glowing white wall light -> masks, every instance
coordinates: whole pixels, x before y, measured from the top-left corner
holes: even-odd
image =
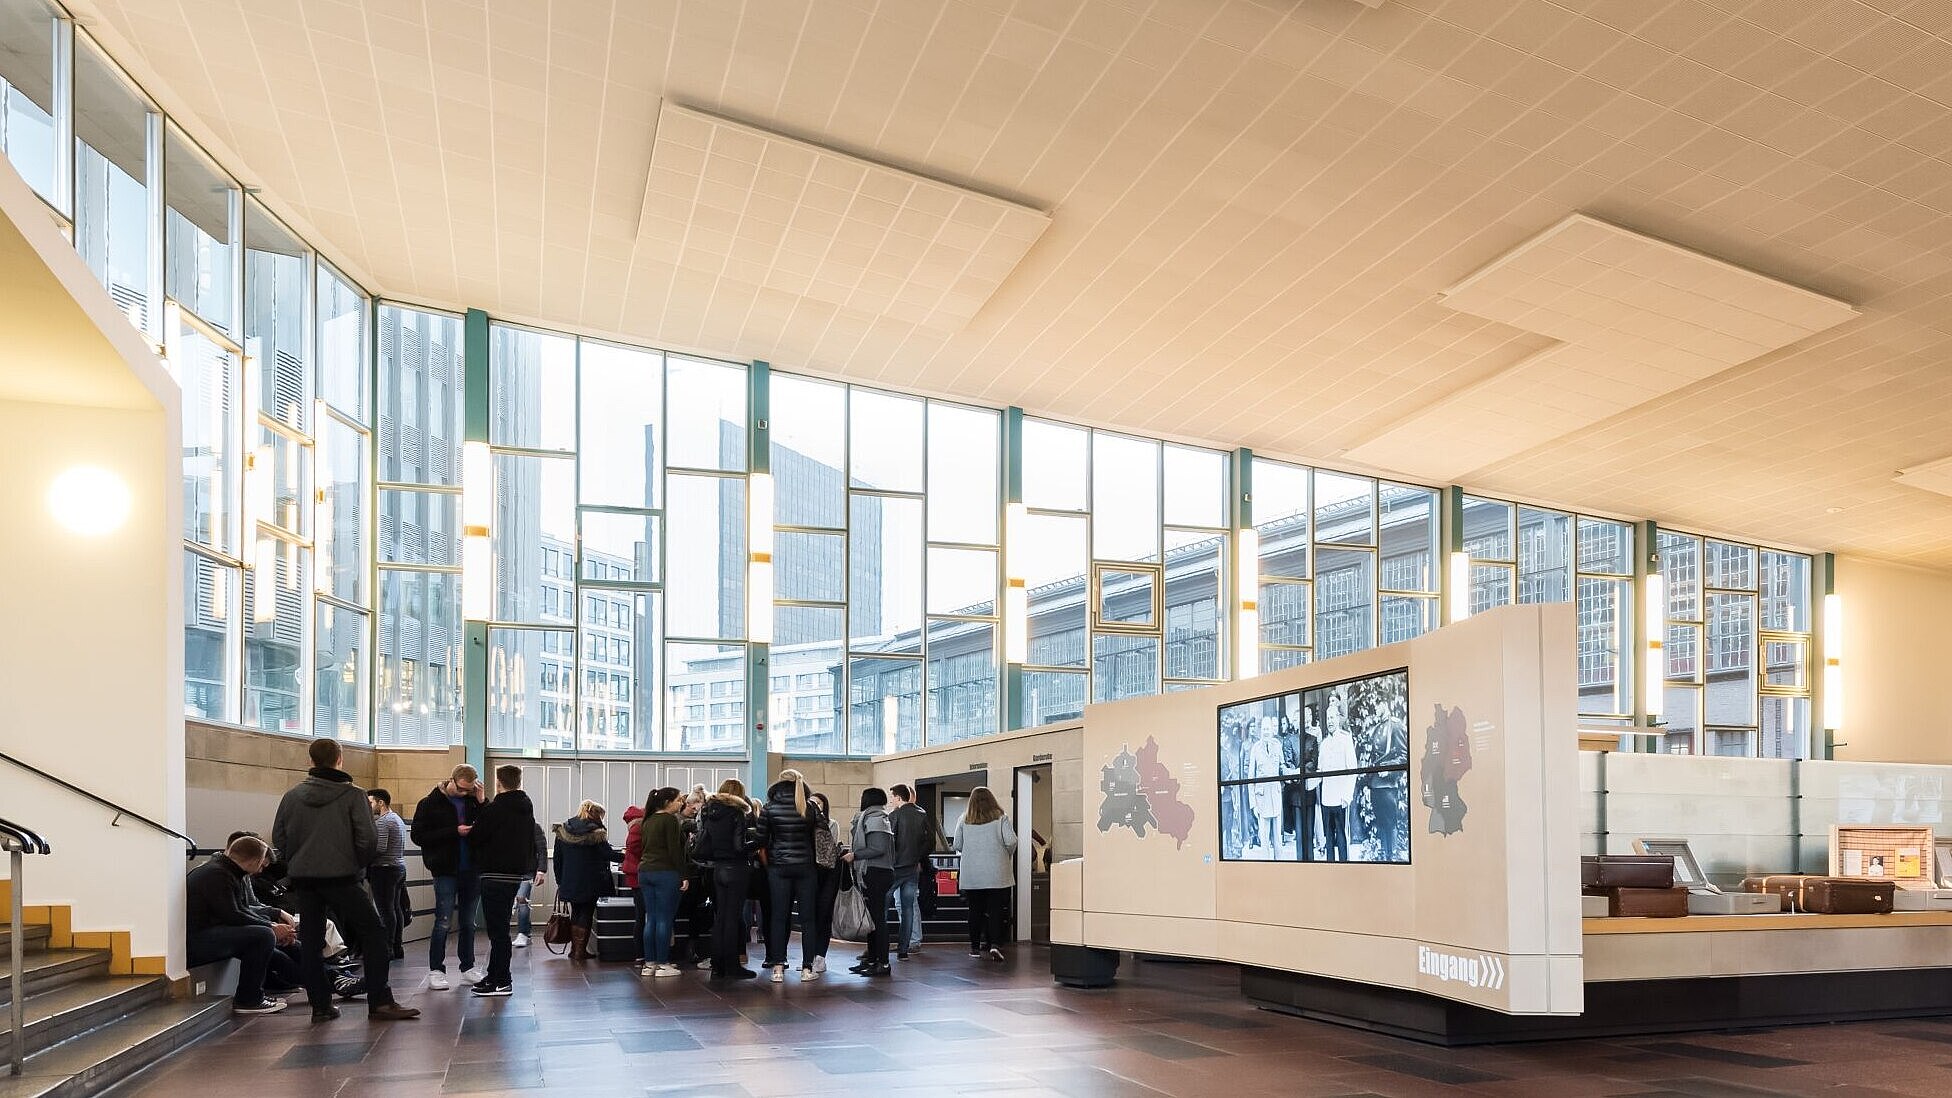
[[[53,479],[46,494],[46,503],[52,515],[61,526],[74,533],[89,537],[98,537],[111,533],[122,526],[129,516],[132,506],[131,493],[121,478],[111,471],[97,466],[81,465],[68,469]]]
[[[1825,730],[1834,731],[1842,728],[1844,720],[1844,686],[1843,677],[1844,627],[1841,595],[1834,593],[1823,596],[1823,648],[1824,652],[1823,679],[1824,702],[1823,707],[1823,726]]]
[[[747,631],[750,642],[770,644],[773,640],[774,592],[773,551],[774,480],[769,473],[753,473],[748,479],[748,520]]]
[[[1006,580],[1004,606],[1004,658],[1006,663],[1021,665],[1027,661],[1027,591],[1022,564],[1023,552],[1019,545],[1024,540],[1027,517],[1024,505],[1018,502],[1008,504],[1006,509],[1005,538],[1005,562]]]
[[[462,457],[462,502],[463,534],[462,557],[462,596],[464,619],[475,621],[490,620],[493,609],[493,568],[491,536],[494,480],[492,455],[486,442],[464,442]]]
[[[883,731],[882,754],[892,754],[897,750],[898,740],[899,702],[895,695],[887,695],[883,697],[882,710],[882,725]]]
[[[1650,572],[1644,579],[1646,635],[1643,678],[1643,709],[1652,724],[1664,713],[1665,691],[1664,643],[1667,605],[1664,576],[1657,572]]]
[[[1238,599],[1236,618],[1236,678],[1254,677],[1260,673],[1260,633],[1258,611],[1258,597],[1260,584],[1258,532],[1251,528],[1243,528],[1236,535],[1236,568]]]
[[[1471,613],[1471,559],[1468,553],[1461,551],[1452,551],[1448,558],[1448,595],[1449,622],[1454,623],[1467,619]]]

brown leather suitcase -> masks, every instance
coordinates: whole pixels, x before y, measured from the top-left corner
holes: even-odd
[[[1588,889],[1635,888],[1654,889],[1668,889],[1674,886],[1674,858],[1670,856],[1636,855],[1582,855],[1582,887]]]
[[[1787,910],[1803,913],[1828,914],[1886,914],[1893,910],[1895,884],[1887,882],[1809,875],[1787,874],[1748,878],[1743,883],[1744,891],[1773,893],[1784,896]]]
[[[1688,914],[1688,891],[1687,887],[1655,888],[1640,888],[1623,887],[1607,890],[1609,917],[1648,917],[1659,918],[1682,917]]]

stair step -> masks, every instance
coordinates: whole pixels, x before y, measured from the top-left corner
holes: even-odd
[[[98,976],[106,976],[111,958],[108,952],[94,950],[41,950],[24,955],[23,980],[26,994],[30,997],[53,988]],[[12,979],[8,964],[0,964],[0,999],[6,999],[11,993]]]
[[[79,981],[30,995],[25,1004],[26,1054],[33,1054],[163,998],[167,995],[168,981],[158,977],[109,977]],[[11,1054],[13,1043],[10,1015],[0,1010],[0,1059]]]
[[[167,1056],[228,1025],[231,1017],[228,997],[211,997],[200,1000],[163,1000],[141,1008],[130,1015],[27,1058],[22,1076],[11,1078],[0,1074],[0,1098],[72,1098],[100,1093]]]
[[[46,948],[52,929],[45,925],[28,925],[24,927],[23,942],[24,952],[32,952]],[[0,967],[4,967],[6,959],[10,956],[12,934],[10,924],[0,920]]]

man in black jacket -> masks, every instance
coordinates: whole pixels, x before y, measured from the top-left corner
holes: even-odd
[[[409,832],[433,881],[435,893],[435,915],[429,941],[429,989],[449,990],[445,969],[446,950],[450,929],[458,920],[456,951],[463,982],[474,983],[483,974],[475,968],[474,937],[474,915],[479,895],[479,878],[466,840],[485,794],[472,765],[456,765],[449,780],[437,786],[417,804]]]
[[[913,952],[920,952],[923,932],[920,900],[920,878],[929,854],[934,850],[933,833],[927,812],[915,803],[914,791],[907,784],[895,784],[888,789],[894,807],[887,814],[894,831],[894,890],[900,918],[898,956],[904,960]]]
[[[521,789],[522,773],[520,767],[507,764],[496,769],[496,796],[479,809],[467,840],[479,880],[480,900],[490,946],[489,963],[484,977],[473,984],[472,993],[479,997],[512,995],[510,921],[518,888],[536,871],[533,804]]]
[[[269,849],[261,839],[247,835],[234,839],[224,851],[190,872],[186,884],[187,963],[194,967],[231,958],[241,961],[233,1002],[233,1013],[250,1015],[276,1013],[287,1007],[285,999],[265,997],[263,987],[273,959],[281,956],[276,948],[295,939],[294,929],[259,910],[250,893],[249,876],[260,871],[269,858]]]
[[[363,790],[339,767],[343,753],[336,739],[314,739],[308,751],[313,765],[305,779],[282,798],[274,820],[273,845],[285,854],[298,916],[303,980],[315,1023],[339,1017],[323,962],[325,922],[329,916],[362,954],[369,1017],[376,1020],[404,1020],[418,1017],[419,1011],[395,1003],[388,981],[389,951],[385,931],[360,879],[378,847],[371,810]]]

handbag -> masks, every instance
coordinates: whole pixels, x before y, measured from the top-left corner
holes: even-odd
[[[831,924],[832,937],[851,942],[868,943],[874,931],[874,923],[863,895],[864,889],[850,888],[837,893]]]
[[[542,937],[546,948],[553,954],[565,953],[571,940],[572,925],[570,907],[566,902],[558,900],[554,905],[551,913],[545,924]],[[564,949],[555,949],[554,946],[562,946]]]

